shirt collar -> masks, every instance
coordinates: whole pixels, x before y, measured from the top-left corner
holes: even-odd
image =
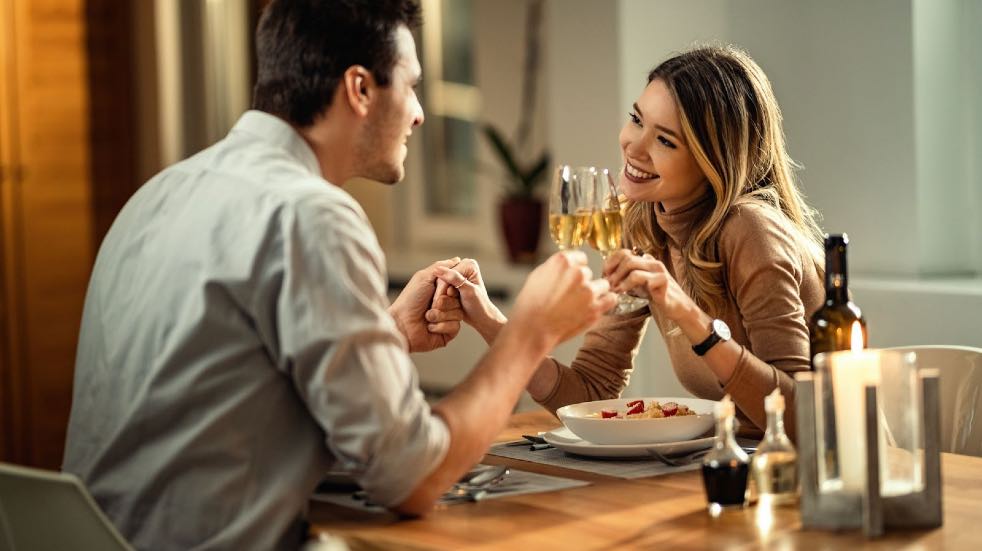
[[[313,174],[323,177],[318,160],[310,146],[296,130],[293,126],[277,116],[258,110],[248,110],[237,121],[230,133],[245,133],[274,146],[284,149],[294,157]]]

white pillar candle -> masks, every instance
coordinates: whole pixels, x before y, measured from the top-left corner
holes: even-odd
[[[866,476],[865,387],[869,385],[879,385],[880,379],[879,352],[872,350],[856,350],[833,354],[831,358],[830,370],[832,381],[840,477],[843,491],[857,493],[864,491]],[[883,429],[880,429],[880,450],[884,449]]]

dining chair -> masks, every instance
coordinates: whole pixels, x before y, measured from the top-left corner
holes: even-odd
[[[982,457],[982,348],[948,345],[920,345],[895,347],[888,349],[904,352],[914,352],[917,356],[917,364],[919,368],[938,368],[940,375],[941,433],[941,449],[945,452]]]
[[[8,549],[12,551],[31,550],[94,549],[114,551],[133,550],[99,508],[82,483],[75,475],[0,463],[0,549]]]

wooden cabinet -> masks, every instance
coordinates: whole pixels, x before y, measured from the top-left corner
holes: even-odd
[[[84,295],[93,257],[93,232],[89,108],[87,81],[85,0],[0,0],[0,195],[0,460],[57,469],[60,465],[67,419],[70,410],[73,366]]]

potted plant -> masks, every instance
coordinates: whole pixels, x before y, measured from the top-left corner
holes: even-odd
[[[550,154],[545,150],[538,158],[522,163],[521,151],[527,148],[528,139],[531,132],[532,114],[535,103],[539,45],[539,31],[542,14],[542,0],[534,0],[528,4],[526,26],[525,59],[522,83],[522,100],[521,113],[515,141],[510,143],[492,124],[485,124],[482,130],[507,173],[508,183],[505,194],[499,206],[500,221],[511,262],[532,263],[537,260],[537,251],[543,219],[543,203],[534,193],[535,189],[547,176],[550,163]]]
[[[492,125],[487,124],[482,128],[493,149],[506,169],[509,183],[506,193],[499,205],[500,222],[511,262],[530,263],[537,259],[537,252],[543,216],[543,203],[534,193],[535,189],[544,179],[548,172],[550,157],[549,152],[543,152],[537,160],[524,165],[517,159],[512,147]]]

